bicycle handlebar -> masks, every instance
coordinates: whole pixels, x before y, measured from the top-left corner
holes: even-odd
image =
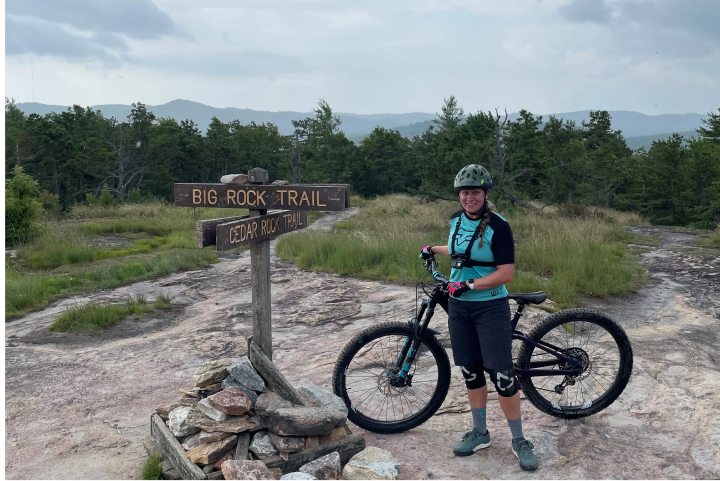
[[[437,270],[439,266],[438,263],[435,259],[434,255],[427,259],[423,263],[427,271],[430,272],[436,282],[446,283],[449,280]]]

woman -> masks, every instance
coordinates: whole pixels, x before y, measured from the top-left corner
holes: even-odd
[[[447,246],[426,246],[421,251],[421,257],[426,258],[434,254],[451,257],[453,266],[448,287],[449,295],[449,328],[455,365],[462,366],[475,428],[463,436],[462,440],[454,449],[455,455],[466,456],[491,445],[489,433],[486,428],[487,387],[484,371],[488,373],[499,395],[499,401],[512,433],[512,450],[524,470],[535,470],[538,464],[532,444],[523,437],[519,395],[513,367],[511,348],[512,340],[510,309],[505,284],[513,280],[514,268],[514,244],[511,230],[507,221],[488,207],[487,197],[493,181],[488,171],[480,165],[471,164],[463,168],[455,178],[454,186],[458,193],[462,209],[453,215],[450,222],[450,233]]]

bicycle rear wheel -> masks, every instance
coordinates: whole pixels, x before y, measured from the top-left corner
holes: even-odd
[[[348,407],[348,418],[363,429],[382,434],[403,432],[418,426],[426,421],[439,409],[447,394],[450,382],[450,364],[447,354],[435,337],[429,336],[422,340],[414,362],[408,373],[409,385],[398,387],[391,384],[389,374],[395,369],[398,356],[406,339],[412,340],[411,325],[404,323],[384,323],[362,331],[352,338],[338,357],[333,374],[333,387],[335,394],[341,397]]]
[[[518,380],[525,395],[539,410],[559,418],[581,418],[601,411],[617,399],[627,385],[632,371],[633,357],[630,342],[622,327],[600,312],[586,309],[569,309],[554,314],[533,328],[528,335],[535,342],[542,341],[558,348],[559,352],[582,362],[583,372],[574,376],[545,376],[519,377]],[[520,348],[517,360],[518,367],[524,369],[565,370],[571,368],[556,357],[526,342]]]

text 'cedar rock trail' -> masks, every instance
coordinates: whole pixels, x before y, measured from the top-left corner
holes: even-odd
[[[244,245],[265,240],[285,233],[304,228],[308,225],[307,220],[307,211],[280,211],[278,212],[271,212],[266,215],[248,218],[218,225],[216,229],[216,239],[217,251],[226,251]]]
[[[343,211],[347,204],[347,187],[343,186],[283,185],[243,185],[221,184],[175,184],[175,205],[185,207],[251,208],[258,209],[320,210],[325,211]]]

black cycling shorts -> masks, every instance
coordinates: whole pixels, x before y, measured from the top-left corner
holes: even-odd
[[[512,359],[512,331],[509,302],[507,297],[485,301],[466,301],[450,298],[448,321],[453,353],[454,363],[459,366],[469,366],[481,360],[485,368],[498,371],[509,369],[513,366]]]

